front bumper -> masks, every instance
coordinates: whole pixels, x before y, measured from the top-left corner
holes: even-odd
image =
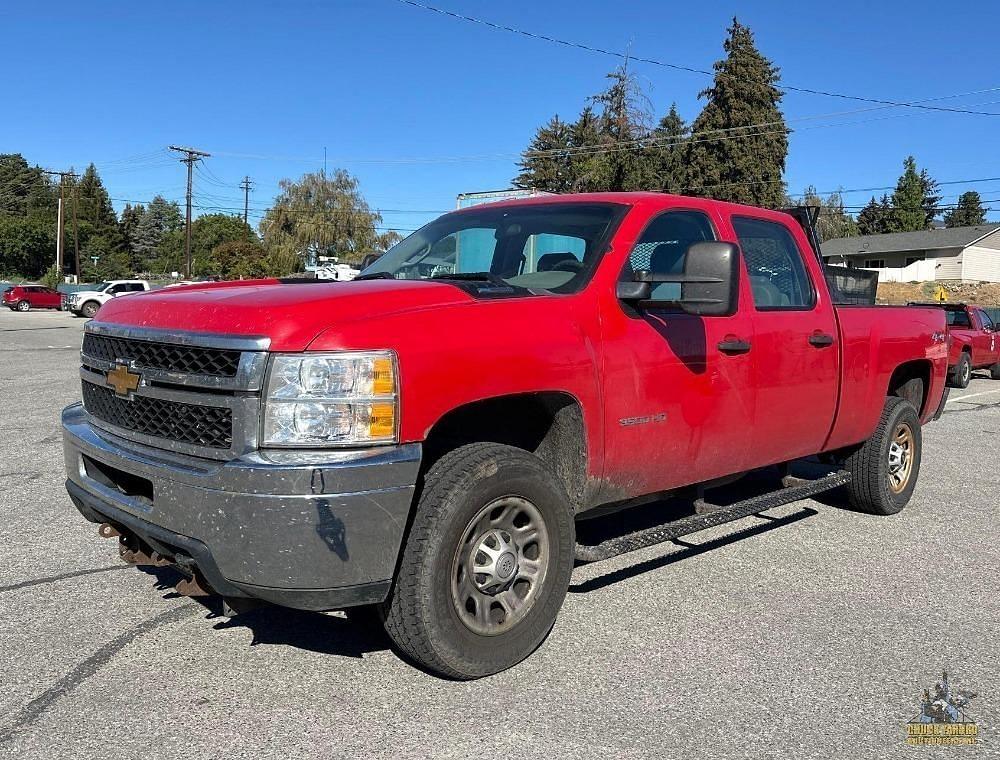
[[[196,569],[215,591],[225,596],[253,597],[295,608],[318,610],[381,602],[388,594],[413,497],[421,455],[419,443],[346,452],[257,451],[223,463],[137,444],[93,427],[80,403],[64,409],[62,419],[68,493],[79,511],[91,522],[107,522],[188,570]]]

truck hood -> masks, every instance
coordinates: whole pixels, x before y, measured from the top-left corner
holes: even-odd
[[[92,297],[106,295],[103,291],[74,291],[68,294],[69,299],[77,299],[85,297]]]
[[[291,284],[272,279],[184,286],[133,294],[128,298],[109,299],[102,307],[97,321],[101,323],[204,333],[269,337],[273,351],[302,351],[324,330],[353,321],[446,305],[475,302],[474,298],[453,285],[424,281],[368,280],[357,282],[318,281]]]

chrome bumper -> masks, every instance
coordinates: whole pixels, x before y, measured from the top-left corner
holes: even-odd
[[[382,601],[388,593],[413,498],[421,456],[419,443],[342,452],[254,451],[225,462],[170,452],[129,441],[91,425],[81,404],[65,408],[62,419],[67,488],[75,505],[88,520],[118,525],[150,545],[191,560],[213,588],[221,594],[250,596],[301,609],[328,609]]]

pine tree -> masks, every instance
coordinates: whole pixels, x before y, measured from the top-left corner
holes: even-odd
[[[904,161],[904,171],[897,181],[897,185],[892,197],[893,214],[896,222],[897,231],[915,231],[928,229],[933,219],[940,196],[935,196],[937,184],[925,172],[918,172],[914,156],[908,156]]]
[[[734,19],[723,47],[728,57],[715,63],[715,77],[713,85],[698,95],[708,99],[705,107],[692,125],[693,139],[686,153],[688,193],[766,207],[779,207],[785,198],[783,176],[788,149],[787,129],[779,106],[783,95],[777,86],[780,80],[779,69],[757,50],[751,30]]]
[[[876,199],[873,195],[871,200],[866,204],[857,217],[858,232],[862,235],[867,235],[878,234],[882,232],[882,214],[880,206]]]
[[[672,103],[670,110],[661,120],[651,135],[651,146],[648,152],[648,161],[655,173],[653,187],[667,192],[682,193],[684,188],[684,140],[689,131],[688,127],[677,111],[676,103]]]
[[[132,249],[136,260],[144,271],[155,272],[167,271],[164,263],[160,262],[161,247],[167,235],[180,229],[182,225],[179,206],[174,202],[169,202],[158,194],[151,200],[142,216],[137,221],[132,240]]]
[[[986,220],[986,211],[983,206],[979,193],[975,191],[967,191],[960,196],[956,207],[944,214],[945,225],[950,228],[968,226],[974,226],[984,224]]]
[[[549,122],[538,129],[529,147],[522,155],[520,166],[523,170],[513,181],[515,188],[532,189],[557,193],[570,192],[573,188],[570,154],[570,127],[556,115]]]
[[[570,145],[573,150],[570,163],[570,172],[572,179],[572,190],[576,192],[586,192],[600,190],[603,173],[603,154],[590,150],[601,147],[602,142],[598,124],[598,118],[591,105],[586,105],[578,118],[569,128]]]
[[[937,181],[931,178],[927,170],[923,169],[920,173],[920,178],[924,197],[921,205],[924,211],[926,219],[925,224],[927,228],[933,227],[933,221],[937,216],[939,212],[939,205],[942,198]]]
[[[136,271],[140,263],[135,248],[135,237],[138,226],[145,213],[145,207],[141,204],[133,206],[127,202],[120,215],[119,226],[119,232],[129,263],[129,268]]]

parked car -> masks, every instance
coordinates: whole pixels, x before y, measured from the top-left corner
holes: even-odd
[[[989,369],[993,379],[1000,380],[1000,337],[997,326],[986,312],[980,307],[963,303],[933,303],[911,302],[910,305],[922,307],[932,306],[942,308],[946,315],[951,342],[949,356],[949,381],[954,387],[963,388],[968,386],[973,371],[979,369]]]
[[[69,295],[66,300],[66,308],[76,316],[93,318],[102,305],[112,298],[131,293],[147,291],[151,289],[150,284],[144,280],[115,280],[99,283],[89,290],[77,291]]]
[[[361,271],[346,264],[333,264],[317,268],[315,272],[316,278],[320,280],[349,281],[354,279]]]
[[[377,604],[388,634],[406,655],[435,673],[462,680],[496,673],[526,658],[549,635],[567,590],[574,561],[601,560],[842,486],[856,509],[887,516],[906,507],[921,467],[921,428],[943,409],[948,356],[942,309],[835,305],[819,258],[799,222],[782,212],[656,193],[604,193],[538,197],[459,210],[438,218],[398,244],[352,282],[226,282],[109,301],[85,329],[81,369],[83,402],[64,409],[62,420],[69,495],[82,515],[119,542],[123,559],[138,564],[172,564],[184,573],[180,594],[221,594],[229,615],[259,601],[319,611]],[[591,544],[576,541],[576,520],[654,500],[667,493],[700,497],[686,518],[665,511],[660,525]],[[819,455],[830,472],[725,506],[710,502],[711,487],[768,466],[787,474],[791,461]],[[444,259],[428,272],[425,257]]]
[[[61,294],[49,287],[38,285],[18,285],[4,291],[2,295],[2,303],[12,310],[25,312],[32,308],[47,309],[61,309]]]

